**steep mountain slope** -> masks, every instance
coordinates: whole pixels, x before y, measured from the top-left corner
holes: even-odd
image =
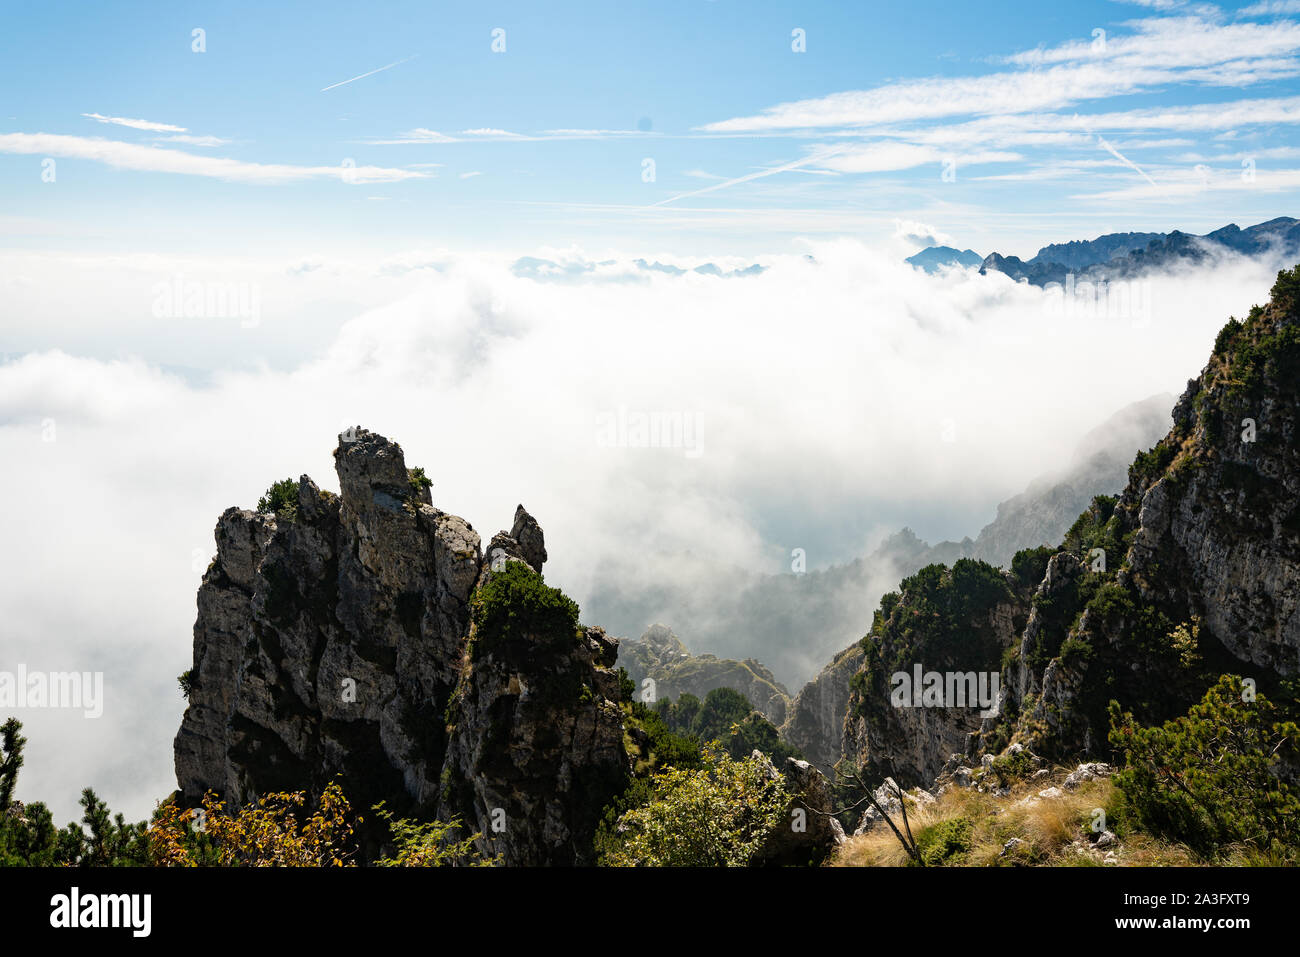
[[[928,784],[941,769],[1019,743],[1056,760],[1107,754],[1107,704],[1112,698],[1146,724],[1184,713],[1223,672],[1251,677],[1263,691],[1300,672],[1300,275],[1299,269],[1280,273],[1269,306],[1253,308],[1244,322],[1232,318],[1218,336],[1209,362],[1175,406],[1172,429],[1152,450],[1136,456],[1120,497],[1099,496],[1068,531],[1060,548],[1023,551],[1006,575],[982,565],[927,568],[884,599],[864,644],[865,663],[856,677],[842,748],[855,762],[910,782]],[[1001,693],[988,714],[944,700],[940,706],[895,706],[889,699],[896,675],[918,666],[928,670],[997,675]]]

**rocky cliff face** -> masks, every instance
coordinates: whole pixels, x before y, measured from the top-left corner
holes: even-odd
[[[824,774],[833,777],[833,770],[841,755],[841,746],[851,689],[851,680],[863,663],[864,653],[859,642],[839,652],[814,680],[804,686],[791,703],[786,721],[779,729],[782,739],[800,750],[811,764]]]
[[[397,812],[460,818],[484,833],[482,849],[510,864],[584,863],[598,811],[624,786],[629,772],[617,707],[616,642],[595,628],[563,634],[526,634],[476,647],[470,607],[474,590],[515,562],[539,572],[546,555],[542,530],[521,505],[510,530],[494,537],[483,555],[478,533],[464,520],[433,507],[428,491],[409,475],[399,445],[362,429],[343,436],[335,453],[341,496],[322,491],[303,475],[295,503],[274,516],[229,508],[216,527],[217,554],[199,589],[191,695],[175,745],[176,775],[185,800],[196,801],[208,788],[220,792],[236,807],[272,790],[320,789],[338,777],[356,806],[363,809],[382,799]]]
[[[865,644],[866,660],[856,679],[844,741],[845,753],[878,770],[925,782],[955,755],[968,759],[1020,744],[1057,760],[1107,755],[1107,704],[1113,698],[1147,724],[1182,714],[1222,672],[1251,677],[1265,690],[1300,672],[1300,313],[1300,271],[1282,272],[1270,304],[1224,326],[1206,367],[1175,405],[1170,433],[1131,464],[1127,486],[1118,497],[1099,496],[1067,532],[1061,547],[1020,553],[1008,578],[1009,598],[990,605],[978,587],[943,588],[957,573],[926,569],[885,600]],[[945,646],[963,668],[1000,670],[1001,694],[992,712],[977,723],[945,708],[919,717],[888,705],[885,681],[900,666],[932,655]],[[969,625],[994,610],[996,641],[972,641]],[[954,601],[978,613],[975,620],[952,614]]]
[[[1097,753],[1105,746],[1104,700],[1114,697],[1152,721],[1180,712],[1222,671],[1254,678],[1263,689],[1300,672],[1300,421],[1300,276],[1283,272],[1267,307],[1255,307],[1243,323],[1232,319],[1220,334],[1209,362],[1175,406],[1170,434],[1132,464],[1128,486],[1117,500],[1098,500],[1067,538],[1064,552],[1052,559],[1014,668],[1017,680],[1002,709],[1001,719],[984,728],[986,742],[997,746],[1008,735],[1049,752]],[[1096,557],[1105,552],[1106,571],[1098,571]],[[1077,609],[1069,620],[1059,611]]]
[[[702,699],[714,688],[730,688],[743,694],[752,706],[778,727],[785,721],[790,703],[789,693],[762,663],[752,658],[741,661],[719,658],[713,655],[691,655],[679,638],[666,625],[654,624],[638,638],[621,642],[618,662],[640,690],[644,678],[655,680],[655,693],[658,698],[676,698],[685,692]]]

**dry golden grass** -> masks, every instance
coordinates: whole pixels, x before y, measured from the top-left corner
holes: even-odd
[[[1099,779],[1053,797],[1039,798],[1039,792],[1059,785],[1066,771],[1059,769],[1052,774],[1018,785],[1009,795],[1001,796],[953,787],[932,804],[921,806],[909,801],[908,812],[912,835],[919,839],[923,830],[943,821],[963,818],[972,824],[971,847],[960,862],[967,866],[997,866],[1020,865],[1060,866],[1101,865],[1104,852],[1092,847],[1089,837],[1095,809],[1112,807],[1116,795],[1109,780]],[[831,861],[832,866],[906,866],[910,859],[888,825],[881,823],[864,835],[849,838]],[[1113,848],[1119,865],[1160,866],[1195,864],[1196,860],[1186,848],[1135,833]],[[1002,848],[1014,837],[1025,842],[1004,856]],[[895,823],[902,827],[901,816],[894,814]]]

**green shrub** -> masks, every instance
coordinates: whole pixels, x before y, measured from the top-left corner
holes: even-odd
[[[748,759],[736,761],[725,754],[712,753],[702,769],[669,768],[647,785],[647,803],[622,814],[612,832],[606,831],[602,863],[614,866],[746,866],[754,860],[774,829],[783,825],[790,798],[783,776],[769,777],[765,762]]]
[[[1294,317],[1300,315],[1300,264],[1295,267],[1279,271],[1270,292],[1270,296],[1272,303],[1282,309],[1286,315]]]
[[[1087,640],[1076,634],[1070,634],[1062,643],[1058,654],[1063,665],[1071,665],[1088,661],[1092,655],[1092,646]]]
[[[541,575],[522,562],[510,561],[500,571],[493,573],[487,583],[476,591],[471,600],[471,614],[475,632],[474,654],[485,654],[498,647],[525,643],[531,640],[552,641],[576,641],[578,637],[579,607],[559,589],[547,586]]]
[[[617,670],[619,688],[620,700],[626,702],[632,701],[636,691],[636,686],[630,677],[626,669],[620,666]]]
[[[432,480],[428,478],[423,467],[408,468],[408,480],[414,496],[419,497],[422,492],[432,486]]]
[[[1014,555],[1011,564],[1011,571],[1022,585],[1029,588],[1035,588],[1041,583],[1046,573],[1048,563],[1057,550],[1049,546],[1021,550]]]
[[[916,836],[916,844],[925,866],[940,866],[959,863],[971,849],[973,829],[971,822],[963,817],[945,819],[925,828]]]
[[[1243,327],[1241,322],[1234,317],[1230,317],[1228,321],[1222,328],[1216,337],[1214,348],[1214,354],[1225,357],[1234,340]]]
[[[1262,694],[1246,701],[1241,678],[1225,674],[1185,716],[1154,727],[1138,727],[1131,713],[1122,713],[1117,702],[1110,703],[1110,742],[1125,758],[1125,767],[1115,775],[1115,785],[1124,793],[1125,803],[1145,829],[1185,843],[1208,858],[1232,845],[1245,845],[1265,851],[1300,848],[1300,790],[1292,777],[1278,772],[1295,763],[1300,727]]]
[[[1176,455],[1179,448],[1173,443],[1162,439],[1156,446],[1145,452],[1138,453],[1129,470],[1130,481],[1142,485],[1148,485],[1161,478]]]
[[[738,691],[726,687],[712,689],[702,701],[687,692],[680,695],[676,703],[664,698],[655,704],[655,710],[670,729],[700,742],[717,744],[735,759],[745,758],[755,750],[766,753],[778,767],[789,757],[801,757],[799,750],[782,741],[776,728],[763,714],[755,710],[747,698]]]
[[[279,518],[291,521],[297,519],[299,483],[290,477],[272,484],[258,501],[256,511],[263,514],[272,514]]]
[[[1004,754],[994,758],[990,768],[991,773],[995,776],[1002,787],[1009,787],[1013,784],[1030,777],[1037,769],[1037,765],[1028,749],[1021,749],[1016,752]]]
[[[754,709],[746,697],[741,693],[730,688],[715,688],[708,692],[692,722],[689,731],[705,742],[724,740],[730,737],[733,727],[746,718]]]
[[[151,863],[145,822],[128,823],[121,813],[114,815],[90,787],[82,791],[80,804],[84,812],[80,823],[70,823],[60,831],[54,824],[52,814],[43,802],[20,803],[13,799],[18,772],[22,765],[26,740],[21,734],[22,723],[10,717],[0,728],[0,867],[29,866],[49,867],[64,866],[143,866]]]
[[[381,802],[373,807],[374,815],[387,826],[392,839],[392,846],[374,865],[384,867],[491,866],[497,859],[483,856],[475,845],[481,834],[469,834],[460,838],[460,832],[468,830],[457,817],[448,822],[438,821],[422,822],[404,818],[396,818]]]
[[[701,763],[701,747],[698,738],[689,732],[683,733],[666,721],[658,710],[651,709],[642,702],[630,702],[628,710],[628,724],[644,731],[648,737],[649,761],[652,769],[657,770],[670,766],[685,767],[699,767]]]

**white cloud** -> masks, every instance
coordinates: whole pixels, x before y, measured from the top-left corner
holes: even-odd
[[[229,144],[231,140],[209,135],[194,135],[183,134],[158,138],[155,142],[170,142],[201,147],[216,147]]]
[[[1214,86],[1239,86],[1300,75],[1295,55],[1300,49],[1300,24],[1289,22],[1220,24],[1193,16],[1135,21],[1135,34],[1106,38],[1104,44],[1082,39],[1053,47],[1022,52],[1006,58],[1007,63],[1027,69],[963,77],[933,77],[901,81],[866,90],[844,92],[771,106],[760,113],[706,124],[701,130],[720,133],[753,133],[834,128],[864,128],[885,124],[968,116],[1029,114],[1152,89],[1178,82]]]
[[[226,158],[196,155],[180,151],[102,139],[40,133],[0,133],[0,153],[52,156],[89,160],[131,170],[194,175],[253,184],[269,184],[318,179],[340,178],[352,183],[391,182],[421,177],[425,174],[408,170],[369,166],[307,166],[253,163]]]
[[[499,139],[528,139],[526,136],[501,129],[493,128],[477,128],[462,130],[461,135],[480,137],[485,137]]]
[[[1116,169],[1125,166],[1117,159],[1094,160],[1071,159],[1054,161],[1042,165],[1005,173],[983,175],[971,178],[981,181],[1046,181],[1086,175],[1093,178],[1099,175],[1112,175]]]
[[[1122,35],[1108,34],[1103,38],[1074,40],[1052,47],[1021,52],[1006,58],[1006,62],[1026,66],[1087,61],[1107,61],[1126,66],[1151,66],[1174,70],[1236,65],[1245,66],[1257,61],[1270,62],[1274,57],[1293,56],[1300,47],[1300,24],[1288,21],[1266,24],[1244,23],[1220,23],[1197,16],[1151,18],[1132,22],[1135,33]]]
[[[588,129],[552,129],[534,133],[520,133],[492,127],[480,127],[462,130],[455,136],[424,128],[417,128],[401,133],[395,138],[365,140],[368,145],[409,145],[425,143],[486,142],[540,142],[558,140],[599,140],[638,137],[654,137],[660,135],[651,131]]]
[[[951,236],[927,223],[905,219],[895,219],[894,238],[915,246],[927,247],[934,245],[951,245],[954,241]]]
[[[1071,198],[1123,202],[1149,200],[1181,202],[1197,197],[1207,198],[1212,193],[1244,191],[1249,192],[1279,192],[1300,188],[1300,169],[1257,169],[1252,176],[1244,176],[1242,168],[1217,169],[1202,165],[1189,169],[1172,169],[1164,171],[1158,183],[1079,195]]]
[[[1016,153],[1003,151],[984,151],[969,153],[946,153],[932,147],[901,143],[884,142],[843,148],[821,162],[826,168],[844,173],[866,173],[909,169],[928,164],[939,164],[951,159],[958,166],[965,166],[1018,161],[1024,157]]]
[[[1300,96],[1229,101],[1224,103],[1149,107],[1130,110],[1092,113],[1043,113],[989,117],[916,130],[885,128],[873,132],[916,143],[948,149],[1042,145],[1054,144],[1062,147],[1091,148],[1096,145],[1092,133],[1129,135],[1155,132],[1212,133],[1241,127],[1300,124]]]
[[[138,119],[107,116],[96,113],[83,113],[82,116],[102,123],[122,126],[139,130],[158,132],[171,132],[182,133],[186,131],[184,127]]]
[[[1239,15],[1248,17],[1300,13],[1300,0],[1264,0],[1264,2],[1255,3],[1238,11]]]
[[[1128,150],[1164,149],[1189,146],[1193,145],[1194,141],[1190,139],[1169,137],[1158,139],[1135,139],[1122,141],[1119,145]]]
[[[481,171],[470,171],[459,174],[459,179],[466,179],[475,177],[483,175]]]
[[[370,145],[414,145],[434,143],[452,143],[462,141],[457,138],[427,128],[415,128],[399,134],[396,139],[374,139],[364,141]]]
[[[1280,146],[1255,149],[1241,150],[1233,153],[1210,156],[1195,152],[1182,154],[1176,157],[1177,161],[1185,163],[1234,163],[1249,159],[1259,160],[1278,159],[1295,159],[1300,158],[1300,146]]]

